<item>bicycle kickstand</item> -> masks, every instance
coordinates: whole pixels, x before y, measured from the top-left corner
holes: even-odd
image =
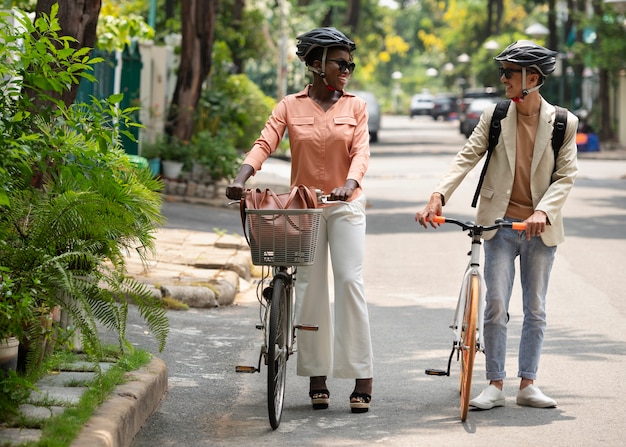
[[[260,372],[261,368],[261,362],[264,357],[264,349],[261,349],[261,352],[259,356],[258,365],[257,367],[251,366],[244,366],[240,365],[236,366],[235,371],[237,373],[255,373]]]
[[[454,353],[456,350],[456,346],[453,345],[450,356],[449,357],[447,367],[447,372],[446,370],[436,369],[426,369],[425,372],[426,375],[439,376],[450,376],[450,373],[451,363]]]

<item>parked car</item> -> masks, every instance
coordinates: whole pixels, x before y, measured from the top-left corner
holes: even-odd
[[[379,103],[373,93],[365,91],[349,91],[353,94],[365,100],[367,104],[368,114],[369,115],[368,124],[370,138],[370,142],[378,142],[378,135],[381,125],[381,112]]]
[[[462,122],[461,123],[461,131],[468,139],[479,121],[484,109],[490,105],[497,103],[501,99],[498,97],[488,97],[486,98],[477,98],[471,101],[467,109]]]
[[[495,98],[497,100],[501,98],[502,94],[499,90],[493,87],[485,87],[483,88],[468,89],[463,92],[463,96],[458,101],[458,107],[459,129],[460,133],[464,134],[464,124],[466,111],[472,101],[478,98]]]
[[[457,110],[457,98],[455,95],[447,94],[442,94],[435,97],[433,107],[430,113],[434,120],[438,120],[439,118],[443,118],[445,120],[456,118]]]
[[[429,115],[434,105],[434,96],[430,94],[423,93],[421,94],[416,94],[412,97],[410,105],[410,110],[409,112],[410,118],[417,115]]]

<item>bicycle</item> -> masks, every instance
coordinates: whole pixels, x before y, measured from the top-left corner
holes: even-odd
[[[286,365],[290,356],[296,352],[296,330],[317,331],[318,326],[306,324],[294,324],[294,315],[295,301],[294,286],[296,279],[297,267],[312,264],[314,260],[319,226],[322,209],[296,209],[264,210],[246,209],[247,228],[250,235],[248,239],[251,251],[252,263],[263,267],[261,278],[257,286],[257,298],[260,304],[260,323],[255,327],[263,332],[263,343],[261,347],[257,366],[236,366],[236,372],[245,373],[261,372],[261,362],[267,367],[268,414],[271,427],[275,429],[279,427],[283,409],[286,378]],[[319,204],[331,203],[327,197],[317,190],[317,199]]]
[[[480,250],[483,232],[504,228],[511,228],[515,230],[522,231],[526,229],[526,224],[522,222],[508,222],[498,218],[494,225],[486,226],[478,225],[473,222],[464,222],[454,219],[436,215],[432,222],[441,224],[450,223],[458,225],[463,231],[467,231],[471,239],[471,249],[468,254],[470,258],[463,279],[451,327],[454,335],[453,346],[448,361],[447,370],[431,369],[426,369],[425,374],[439,376],[450,376],[451,363],[455,353],[460,364],[460,403],[461,421],[465,421],[468,413],[475,356],[477,352],[484,352],[483,328],[486,288],[483,276],[480,270]]]

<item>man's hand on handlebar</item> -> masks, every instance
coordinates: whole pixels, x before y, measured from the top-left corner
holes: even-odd
[[[415,220],[421,224],[424,228],[428,228],[427,224],[429,223],[433,228],[437,228],[440,224],[433,222],[433,218],[442,214],[442,197],[440,193],[433,193],[430,198],[429,202],[422,211],[418,211],[415,216]]]
[[[548,222],[547,215],[542,211],[534,211],[533,214],[524,221],[526,224],[526,237],[528,241],[533,236],[541,236],[542,233],[545,232]]]

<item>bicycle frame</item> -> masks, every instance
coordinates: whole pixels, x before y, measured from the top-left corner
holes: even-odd
[[[483,276],[480,271],[480,258],[481,234],[472,234],[471,250],[469,254],[470,260],[465,271],[454,316],[452,328],[454,335],[455,344],[461,342],[461,335],[463,319],[463,312],[465,308],[467,293],[472,276],[478,277],[479,283],[479,294],[476,343],[476,350],[484,353],[484,342],[483,337],[486,288],[485,282]]]

